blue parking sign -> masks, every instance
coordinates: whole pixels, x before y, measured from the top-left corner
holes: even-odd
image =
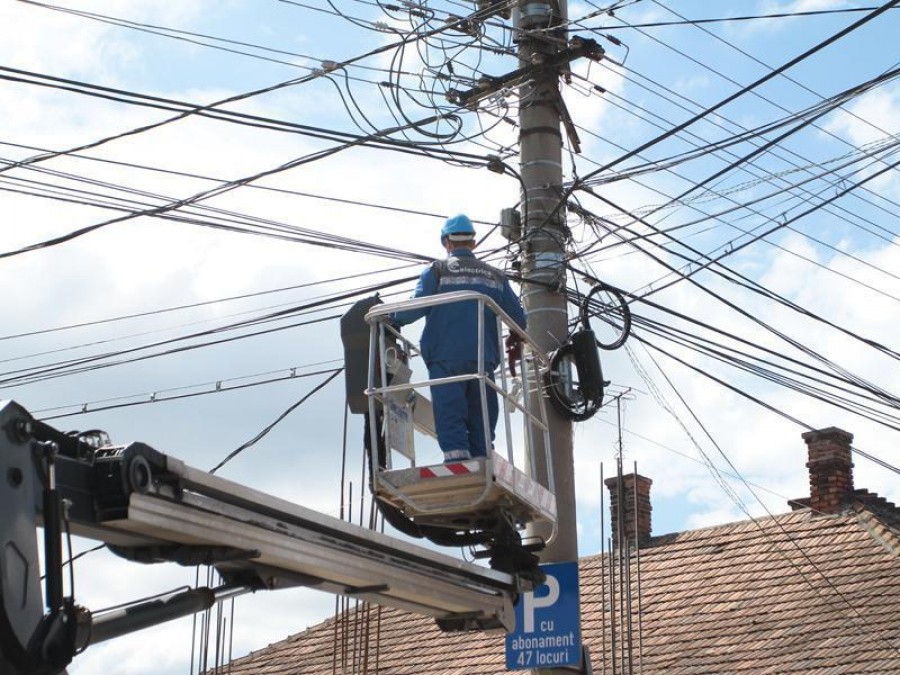
[[[515,630],[506,636],[506,665],[508,670],[515,670],[578,665],[581,660],[580,602],[577,562],[544,564],[540,567],[546,574],[546,581],[532,592],[522,593],[515,607],[516,619]]]

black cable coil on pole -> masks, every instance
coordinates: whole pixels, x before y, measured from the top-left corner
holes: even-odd
[[[615,350],[622,346],[630,335],[632,322],[632,317],[629,305],[620,289],[599,281],[592,288],[581,304],[580,311],[581,322],[584,329],[591,329],[590,318],[595,317],[600,319],[610,328],[615,331],[611,339],[597,339],[596,343],[603,350]]]
[[[604,382],[595,333],[589,329],[583,329],[574,333],[567,343],[554,352],[550,358],[549,383],[547,388],[551,403],[560,415],[571,421],[584,421],[595,415],[602,405],[604,390],[608,382]]]
[[[613,286],[598,281],[580,304],[579,318],[582,328],[573,333],[564,345],[550,355],[550,366],[547,389],[551,403],[557,412],[569,421],[584,421],[595,415],[602,405],[605,386],[610,383],[604,380],[598,349],[613,350],[622,346],[630,334],[632,318],[629,306],[622,292]],[[591,317],[599,318],[614,331],[613,337],[599,339],[591,326]]]

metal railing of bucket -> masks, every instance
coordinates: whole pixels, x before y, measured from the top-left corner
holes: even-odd
[[[548,469],[546,489],[553,493],[554,487],[545,401],[541,391],[542,375],[549,366],[548,357],[511,318],[491,298],[474,291],[458,291],[427,296],[400,302],[375,305],[365,316],[370,325],[369,368],[367,393],[369,406],[372,461],[377,487],[395,494],[423,511],[430,510],[407,495],[403,495],[394,487],[378,480],[380,469],[377,459],[378,438],[377,411],[380,403],[387,416],[392,396],[399,395],[409,401],[416,401],[418,389],[453,382],[477,380],[481,390],[481,404],[486,448],[492,448],[486,392],[488,386],[496,391],[502,407],[506,445],[506,461],[515,468],[510,412],[513,408],[524,414],[524,443],[531,467],[535,466],[535,433],[542,433],[545,465]],[[391,326],[391,315],[399,311],[421,309],[458,302],[476,302],[478,306],[478,347],[477,373],[387,385],[390,364],[397,358],[397,349],[388,344],[393,339],[411,359],[420,355],[417,347]],[[496,323],[498,344],[502,346],[504,330],[514,333],[523,341],[523,355],[519,363],[520,387],[511,389],[512,377],[501,362],[499,384],[485,370],[485,320],[489,319],[488,310],[499,319]],[[491,489],[493,471],[485,471],[485,489],[469,506],[475,509]],[[391,468],[391,424],[384,423],[387,471]],[[403,453],[416,467],[414,447],[411,453]],[[503,458],[494,451],[492,455],[502,462]]]

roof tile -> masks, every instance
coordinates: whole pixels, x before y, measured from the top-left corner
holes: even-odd
[[[876,508],[824,517],[803,509],[785,515],[656,537],[637,555],[627,556],[631,596],[632,662],[635,672],[651,675],[896,675],[900,670],[900,516],[877,501]],[[430,619],[375,607],[367,611],[357,609],[231,663],[232,675],[338,675],[342,673],[378,673],[382,675],[483,675],[506,672],[503,634],[442,634]],[[595,673],[612,672],[612,604],[609,568],[614,556],[604,554],[580,560],[583,638],[591,651]],[[619,623],[615,656],[619,666],[626,651],[627,623]],[[621,621],[619,606],[625,589],[617,589],[616,618]]]

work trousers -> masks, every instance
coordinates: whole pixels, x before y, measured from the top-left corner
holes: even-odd
[[[485,442],[484,416],[481,405],[481,385],[477,379],[431,386],[431,390],[436,430],[441,451],[454,454],[460,451],[468,451],[472,457],[484,457],[488,454]],[[436,379],[465,374],[474,374],[478,373],[476,361],[438,361],[428,364],[429,378]],[[489,436],[492,445],[498,416],[498,401],[496,391],[486,383],[485,387],[488,412]],[[494,366],[489,364],[485,367],[492,382]]]

